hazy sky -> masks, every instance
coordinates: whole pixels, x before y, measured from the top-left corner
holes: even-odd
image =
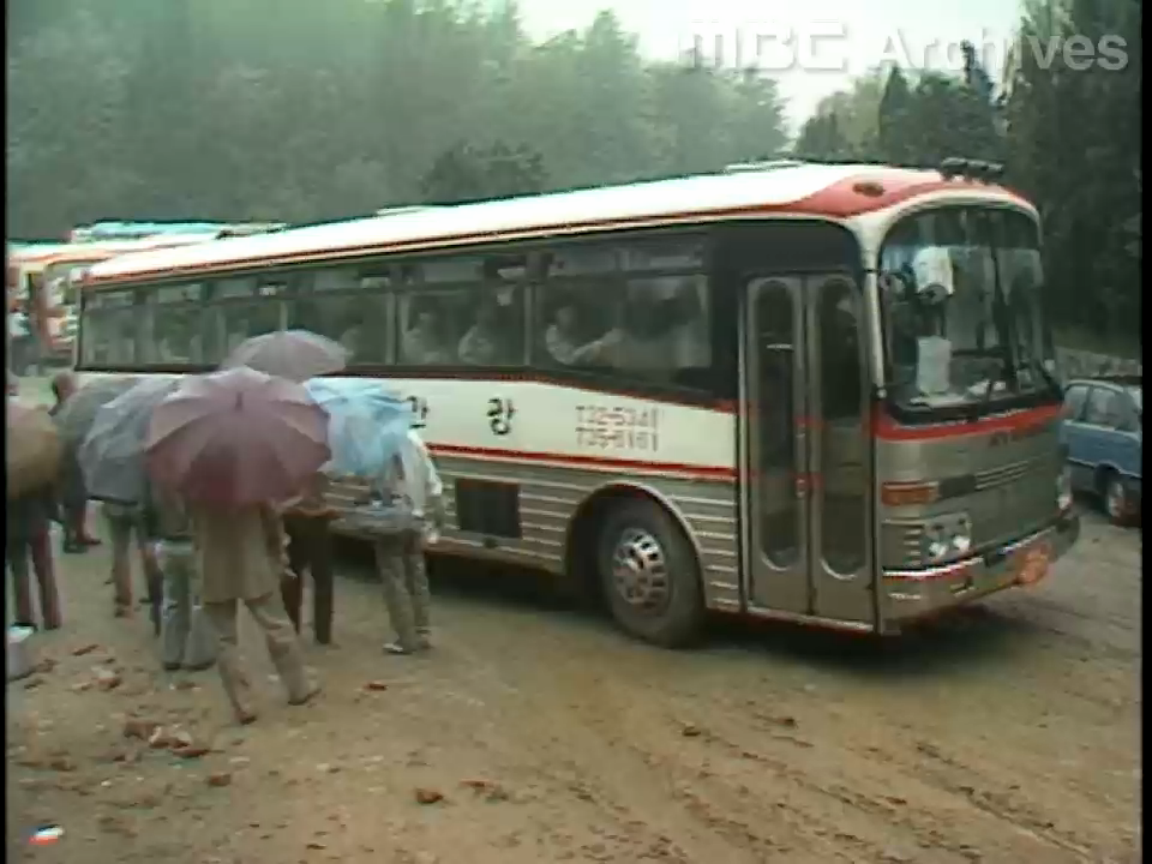
[[[779,80],[781,92],[788,100],[788,117],[793,128],[801,124],[822,97],[843,87],[851,77],[887,60],[918,68],[960,68],[959,43],[967,38],[975,44],[994,76],[999,74],[1022,8],[1016,0],[804,0],[786,3],[769,0],[519,0],[525,23],[534,38],[543,38],[565,30],[585,28],[600,9],[612,8],[627,29],[640,35],[642,52],[648,57],[671,59],[692,46],[694,35],[702,38],[706,58],[716,56],[716,36],[723,38],[719,62],[734,66],[738,45],[745,63],[758,57],[760,67]],[[789,27],[793,34],[792,48],[772,41],[771,32],[781,33]]]

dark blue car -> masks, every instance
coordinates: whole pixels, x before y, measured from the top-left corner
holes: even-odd
[[[1140,376],[1119,376],[1107,378],[1071,380],[1067,386],[1064,409],[1063,435],[1067,450],[1073,490],[1099,497],[1109,518],[1117,524],[1130,524],[1138,519],[1141,511],[1142,453],[1142,386]]]

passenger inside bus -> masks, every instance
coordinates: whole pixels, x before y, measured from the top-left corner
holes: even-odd
[[[547,327],[544,337],[544,346],[549,356],[556,362],[566,366],[595,364],[601,362],[606,350],[606,343],[603,337],[589,341],[583,341],[580,337],[580,320],[578,308],[572,299],[565,297],[557,304],[551,324]]]
[[[412,324],[403,335],[401,345],[403,362],[419,365],[442,365],[454,362],[455,358],[443,335],[444,326],[436,310],[430,305],[420,305],[410,309]]]
[[[195,325],[198,317],[191,317],[185,312],[175,310],[161,309],[154,326],[157,331],[154,339],[156,362],[168,364],[198,362],[200,358],[200,335]]]
[[[502,311],[494,294],[482,298],[477,307],[475,322],[459,342],[458,353],[461,362],[473,365],[505,365],[514,362],[512,344],[520,341],[513,339],[514,335],[502,320]]]

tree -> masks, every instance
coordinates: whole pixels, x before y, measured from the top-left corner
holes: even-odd
[[[803,126],[794,149],[795,156],[802,158],[833,161],[850,158],[850,144],[840,130],[837,115],[833,113],[811,117]]]
[[[906,78],[898,66],[894,66],[889,73],[879,105],[878,124],[878,142],[880,151],[885,161],[895,164],[907,163],[914,160],[913,146],[910,138],[914,132],[914,122],[911,117],[913,106],[913,95]]]
[[[541,155],[522,145],[512,149],[500,141],[488,148],[481,149],[462,144],[458,144],[442,153],[435,161],[421,182],[424,200],[431,204],[455,204],[534,193],[543,190],[546,178]]]

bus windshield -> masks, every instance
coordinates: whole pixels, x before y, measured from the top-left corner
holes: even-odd
[[[880,285],[886,335],[886,374],[890,403],[895,409],[920,415],[944,408],[961,408],[965,414],[1003,407],[1003,402],[1047,396],[1056,390],[1054,346],[1043,304],[1044,282],[1037,224],[1025,213],[1001,208],[953,206],[916,213],[897,223],[886,239],[880,254]]]

